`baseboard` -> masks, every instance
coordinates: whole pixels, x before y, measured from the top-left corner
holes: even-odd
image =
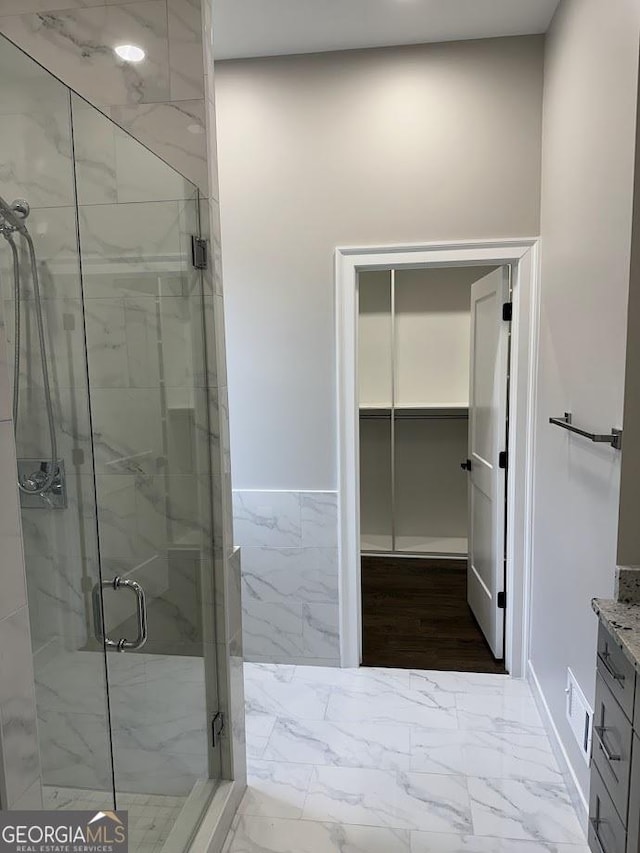
[[[528,660],[528,680],[539,712],[548,735],[554,753],[579,820],[586,834],[588,829],[588,803],[580,786],[576,775],[563,744],[531,661]]]

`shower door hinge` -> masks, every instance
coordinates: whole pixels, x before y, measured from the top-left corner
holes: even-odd
[[[513,313],[513,304],[511,301],[503,303],[502,312],[502,316],[503,320],[508,322],[512,321]]]
[[[506,605],[506,593],[503,591],[497,593],[497,605],[499,609],[505,609]]]
[[[224,731],[225,720],[223,712],[217,712],[213,717],[211,722],[212,740],[212,747],[216,748]]]
[[[498,468],[506,470],[508,466],[508,451],[501,451],[499,453]]]
[[[195,269],[200,270],[205,270],[208,266],[208,249],[206,240],[193,235],[192,238],[192,264]]]

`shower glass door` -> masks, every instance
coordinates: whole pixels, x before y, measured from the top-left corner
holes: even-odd
[[[79,97],[72,97],[72,113],[80,248],[101,575],[101,583],[93,586],[94,641],[106,644],[114,780],[117,806],[131,809],[142,794],[148,799],[141,816],[147,846],[165,839],[170,831],[184,840],[194,823],[176,818],[198,811],[219,774],[218,755],[210,734],[217,705],[213,603],[212,526],[208,376],[204,316],[210,301],[203,291],[203,273],[192,264],[192,237],[199,234],[199,209],[197,188]]]
[[[3,313],[10,354],[21,353],[13,387],[17,394],[16,440],[37,705],[44,808],[129,809],[131,853],[179,853],[187,847],[220,777],[220,748],[213,735],[218,702],[215,632],[211,446],[215,408],[209,404],[214,377],[207,356],[213,298],[210,279],[192,264],[192,237],[200,233],[198,189],[0,36],[0,148],[0,277]],[[50,487],[52,433],[55,437],[58,478]],[[36,275],[29,255],[29,237],[33,241]]]

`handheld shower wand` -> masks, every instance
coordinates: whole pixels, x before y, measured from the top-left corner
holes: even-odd
[[[51,458],[50,463],[29,475],[18,479],[19,489],[26,494],[44,496],[53,486],[58,476],[57,441],[47,358],[42,303],[36,254],[33,241],[25,223],[30,211],[29,204],[23,200],[16,200],[10,206],[0,195],[0,232],[10,245],[13,258],[14,304],[14,362],[13,407],[14,430],[17,438],[19,410],[21,343],[21,281],[19,256],[14,236],[17,232],[27,244],[30,262],[37,330],[50,441]]]

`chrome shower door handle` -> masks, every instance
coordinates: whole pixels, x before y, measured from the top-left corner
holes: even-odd
[[[132,580],[116,576],[112,581],[102,581],[95,584],[92,591],[92,596],[94,620],[94,631],[97,640],[105,645],[106,649],[114,649],[121,652],[143,648],[148,638],[146,600],[145,591],[140,584]],[[116,590],[123,588],[131,590],[136,595],[136,611],[138,630],[137,637],[133,640],[122,638],[116,641],[111,639],[106,636],[103,617],[102,597],[101,592],[103,588],[110,588]]]

